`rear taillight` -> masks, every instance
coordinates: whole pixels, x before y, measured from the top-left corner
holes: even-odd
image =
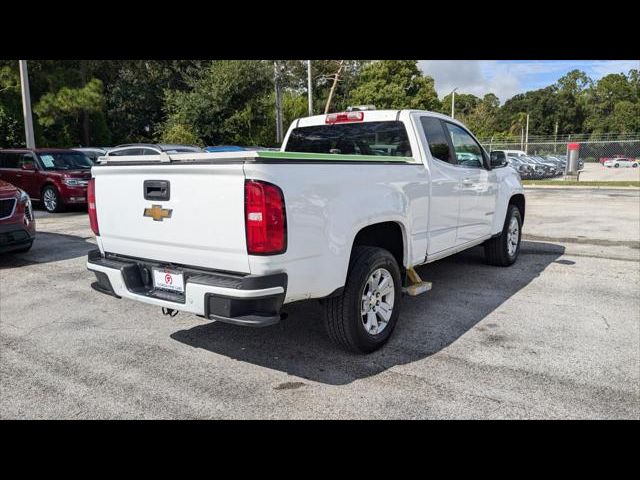
[[[95,190],[95,180],[96,179],[92,178],[89,180],[87,194],[88,210],[90,225],[92,230],[96,236],[99,236],[99,231],[97,215],[96,207]]]
[[[247,250],[250,255],[272,255],[284,253],[287,245],[286,216],[284,198],[280,188],[272,184],[263,181],[247,180],[245,184],[245,218]]]

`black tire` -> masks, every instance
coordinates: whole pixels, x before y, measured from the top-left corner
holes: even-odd
[[[636,168],[638,167],[638,163],[633,163],[632,166],[632,168]]]
[[[487,263],[497,266],[511,266],[517,259],[520,249],[522,233],[522,218],[519,210],[515,205],[511,204],[508,208],[503,229],[500,235],[489,240],[484,244],[485,255]],[[517,218],[518,226],[518,241],[516,249],[513,255],[509,254],[508,243],[508,231],[510,222],[513,217]]]
[[[62,212],[63,208],[62,200],[58,191],[54,186],[48,184],[42,191],[42,195],[41,197],[42,201],[42,205],[47,212],[51,213]],[[52,204],[51,204],[45,200],[45,196],[49,194],[53,196],[55,203],[52,209]]]
[[[382,347],[389,339],[397,322],[402,291],[400,269],[396,260],[391,253],[384,249],[375,247],[360,246],[354,248],[350,262],[345,288],[342,295],[326,299],[322,301],[324,311],[325,327],[330,338],[339,345],[348,350],[361,353],[370,353]],[[374,335],[365,330],[361,308],[362,297],[369,277],[379,268],[384,268],[390,273],[394,283],[394,303],[390,318],[386,326],[379,334]]]
[[[614,166],[615,168],[619,168],[619,164],[617,162]]]
[[[16,253],[25,253],[29,251],[32,247],[33,243],[33,241],[31,241],[24,247],[13,251]]]

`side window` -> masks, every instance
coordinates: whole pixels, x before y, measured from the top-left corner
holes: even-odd
[[[20,159],[20,163],[19,167],[22,168],[23,165],[28,164],[35,164],[35,162],[34,157],[30,154],[23,154]]]
[[[458,164],[466,167],[477,168],[483,168],[483,154],[482,149],[476,141],[472,138],[470,134],[460,127],[445,121],[446,128],[448,129],[451,138]]]
[[[158,155],[161,153],[157,151],[157,150],[149,148],[143,148],[141,154],[144,155]]]
[[[2,159],[1,164],[2,168],[8,168],[15,169],[20,168],[20,160],[21,154],[17,153],[2,153]]]
[[[432,156],[437,159],[445,162],[455,164],[455,157],[451,149],[448,141],[441,121],[434,117],[423,116],[420,118],[423,128],[429,147]]]
[[[131,149],[126,149],[109,153],[110,156],[125,156],[142,155],[141,149],[137,148],[129,148]]]

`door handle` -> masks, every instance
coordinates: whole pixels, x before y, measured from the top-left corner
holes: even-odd
[[[462,182],[463,184],[464,185],[473,185],[473,181],[471,179],[467,178],[465,178],[465,180],[464,178]]]

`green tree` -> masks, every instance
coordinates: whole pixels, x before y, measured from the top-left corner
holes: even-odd
[[[439,110],[441,106],[434,88],[433,78],[423,75],[419,69],[415,60],[383,60],[370,63],[363,67],[360,73],[357,84],[348,98],[351,104],[373,104],[379,109],[395,109],[410,108],[430,110]]]
[[[638,76],[638,70],[631,70],[628,76],[623,73],[617,74],[610,74],[603,77],[586,91],[586,102],[588,110],[585,125],[587,129],[595,133],[603,133],[607,132],[620,133],[638,131],[638,107],[640,103]]]
[[[273,90],[273,65],[268,61],[213,61],[203,71],[190,74],[186,80],[191,90],[179,91],[167,91],[165,96],[167,117],[158,131],[160,138],[164,139],[175,125],[181,125],[206,144],[212,145],[224,143],[230,143],[254,145],[264,140],[264,129],[273,116],[273,110],[265,99]]]
[[[104,98],[102,92],[102,82],[94,78],[81,88],[75,88],[63,87],[55,93],[50,92],[41,96],[38,102],[34,105],[33,110],[37,117],[39,123],[44,127],[50,127],[56,124],[62,124],[63,137],[53,142],[61,146],[66,146],[74,144],[78,138],[78,132],[82,127],[80,126],[85,117],[89,119],[92,114],[101,113],[104,105]],[[91,138],[84,138],[85,144],[90,143]]]
[[[465,94],[456,92],[455,97],[455,116],[458,117],[461,115],[468,115],[481,103],[481,99],[472,94]],[[442,105],[440,109],[440,112],[446,115],[451,115],[452,94],[451,93],[442,98]]]
[[[25,145],[21,105],[20,87],[17,61],[4,61],[0,60],[0,147],[16,147]]]
[[[497,117],[497,113],[499,109],[499,99],[494,94],[490,93],[485,95],[482,100],[478,99],[479,100],[475,107],[462,114],[459,119],[478,137],[490,137],[496,134],[498,130]],[[456,105],[457,103],[457,95],[456,97]]]

